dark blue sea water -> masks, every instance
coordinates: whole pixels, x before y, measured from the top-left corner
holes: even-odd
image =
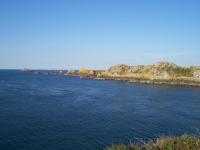
[[[107,146],[117,143],[123,143],[148,141],[157,137],[167,135],[180,135],[185,133],[190,134],[200,134],[200,88],[189,87],[163,86],[157,86],[111,81],[101,81],[86,79],[80,79],[76,77],[57,76],[27,73],[16,71],[0,70],[0,149],[3,150],[100,150]]]

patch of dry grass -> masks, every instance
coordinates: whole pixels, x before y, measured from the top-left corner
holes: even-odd
[[[122,145],[114,145],[105,149],[106,150],[200,150],[200,138],[192,136],[184,135],[180,137],[162,137],[158,139],[155,143],[144,145]]]

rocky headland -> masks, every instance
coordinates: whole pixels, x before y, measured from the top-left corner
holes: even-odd
[[[173,63],[165,62],[160,62],[150,65],[129,66],[122,64],[114,66],[111,67],[105,70],[79,69],[81,70],[75,71],[71,70],[66,74],[69,76],[78,76],[81,78],[88,78],[100,80],[115,80],[131,82],[136,83],[157,84],[179,85],[199,86],[200,88],[200,67],[190,66],[192,67],[185,67],[179,66]]]

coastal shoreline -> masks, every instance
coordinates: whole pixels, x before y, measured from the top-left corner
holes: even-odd
[[[166,85],[185,86],[189,86],[200,87],[200,67],[195,67],[193,66],[189,67],[185,67],[179,66],[173,63],[163,62],[158,62],[158,63],[151,65],[141,66],[143,65],[137,66],[117,65],[109,68],[106,70],[101,70],[83,69],[83,68],[79,70],[69,70],[65,71],[63,70],[53,71],[49,71],[45,73],[45,74],[52,75],[57,75],[72,76],[76,77],[92,79],[97,80],[107,80],[122,81],[132,83],[150,84],[157,85]],[[34,71],[30,69],[22,69],[21,71],[29,73],[42,74],[44,74],[44,73],[45,72],[38,71]]]

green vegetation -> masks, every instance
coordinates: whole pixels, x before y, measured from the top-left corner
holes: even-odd
[[[180,77],[182,76],[187,77],[193,77],[192,69],[190,68],[185,68],[177,66],[177,67],[173,69],[173,71],[175,75],[175,76]]]
[[[127,71],[131,68],[129,66],[121,64],[122,65],[117,65],[109,68],[107,71],[107,73],[116,74],[121,74],[119,75],[127,73]]]
[[[105,150],[200,150],[200,138],[198,137],[196,137],[184,135],[185,136],[177,137],[171,137],[159,138],[156,142],[152,144],[140,145],[128,145],[130,146],[122,145],[114,145],[111,147],[106,148]]]

